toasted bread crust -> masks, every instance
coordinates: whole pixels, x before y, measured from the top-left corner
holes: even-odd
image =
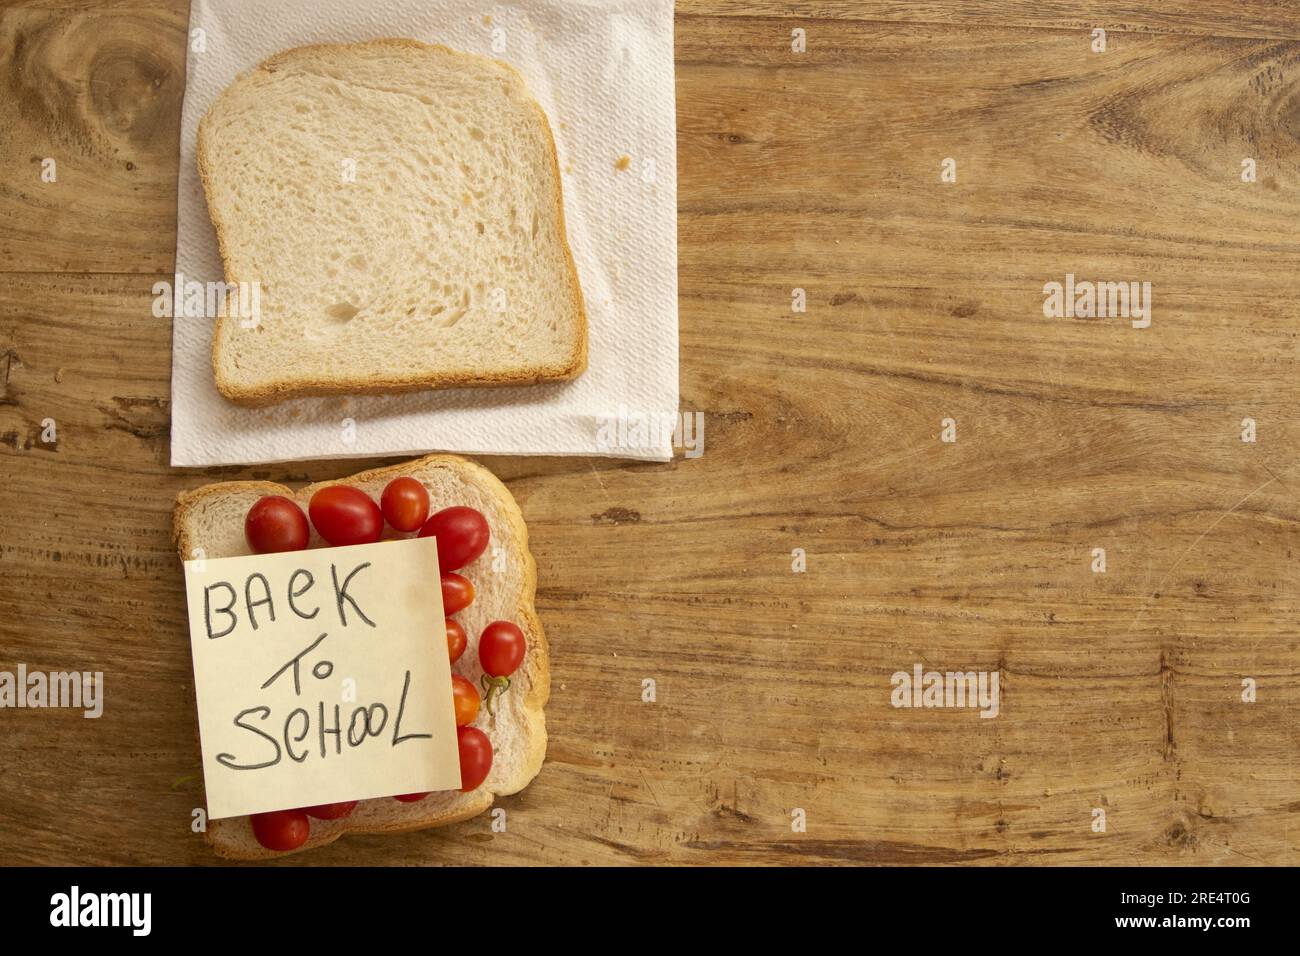
[[[584,372],[588,363],[588,325],[585,301],[567,234],[563,204],[563,189],[557,149],[547,115],[538,102],[529,97],[545,132],[556,189],[554,197],[556,218],[567,267],[568,281],[577,307],[579,334],[568,360],[523,374],[482,372],[369,376],[348,381],[292,377],[248,387],[223,375],[219,359],[231,322],[236,320],[228,309],[226,316],[217,317],[212,341],[211,356],[218,391],[230,402],[247,407],[260,407],[300,397],[365,394],[383,394],[460,387],[503,387],[573,380]],[[506,71],[526,90],[525,78],[512,65],[480,55],[458,51],[441,44],[427,44],[408,38],[386,38],[351,44],[329,43],[303,45],[270,56],[251,72],[273,72],[300,56],[325,54],[333,50],[371,47],[441,51],[449,55],[478,61]],[[208,155],[215,147],[207,135],[207,113],[199,123],[197,139],[197,166],[206,197],[214,194]],[[226,237],[226,226],[212,202],[207,203],[218,242],[226,283],[238,283],[240,278],[233,273]],[[252,74],[245,74],[233,81],[232,88]]]
[[[313,821],[311,837],[297,852],[328,845],[347,833],[400,833],[443,826],[466,820],[490,808],[496,796],[513,794],[524,788],[539,772],[545,756],[546,742],[544,711],[550,692],[549,652],[545,634],[535,609],[536,566],[528,546],[528,535],[523,516],[510,492],[490,471],[474,462],[454,455],[431,455],[405,463],[361,472],[346,478],[312,484],[296,492],[284,485],[262,481],[219,482],[178,494],[173,511],[173,542],[182,561],[190,559],[203,544],[192,528],[191,515],[205,504],[231,494],[284,495],[304,505],[316,491],[327,486],[372,481],[381,482],[433,468],[450,468],[460,480],[492,495],[511,527],[512,537],[521,544],[524,573],[515,618],[527,637],[530,649],[531,686],[523,701],[526,726],[518,731],[526,735],[527,757],[517,778],[506,782],[495,792],[483,787],[455,798],[453,804],[431,811],[421,802],[402,805],[400,817],[373,826],[349,818],[337,821]],[[240,860],[275,859],[288,854],[264,849],[252,837],[248,817],[210,821],[204,837],[219,857]],[[434,509],[451,503],[431,502]]]

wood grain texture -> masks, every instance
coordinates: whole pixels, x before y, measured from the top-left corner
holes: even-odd
[[[1249,0],[1243,3],[1232,0],[1160,0],[1156,2],[1115,2],[1111,0],[1044,0],[1032,4],[1018,0],[832,0],[784,2],[780,0],[678,0],[678,16],[716,17],[721,16],[789,20],[791,29],[805,21],[842,21],[986,27],[1024,27],[1088,32],[1097,27],[1112,32],[1139,32],[1283,38],[1300,38],[1300,16],[1286,0]]]
[[[1300,668],[1298,276],[1300,49],[1292,13],[1277,4],[1128,4],[1112,19],[1128,30],[1097,56],[1076,23],[1106,12],[1102,4],[805,5],[691,3],[677,21],[682,408],[705,413],[705,455],[661,465],[578,459],[484,459],[511,487],[529,520],[553,662],[549,761],[532,787],[505,801],[510,829],[494,835],[484,819],[413,836],[352,838],[287,863],[1295,864],[1300,856]],[[197,767],[181,574],[167,537],[172,496],[220,476],[300,482],[349,474],[372,461],[181,471],[167,468],[170,325],[149,315],[151,282],[170,268],[185,11],[175,5],[37,3],[3,11],[0,104],[0,376],[0,667],[104,670],[108,706],[98,722],[64,711],[0,711],[0,863],[216,863],[189,825]],[[1001,671],[1002,714],[891,708],[889,676],[916,664]],[[1153,324],[1043,318],[1042,285],[1066,275],[1153,283]],[[58,131],[86,147],[54,193],[12,180]],[[117,113],[82,94],[103,62],[122,63]],[[790,29],[812,18],[807,54],[789,52]],[[113,164],[118,143],[134,143],[134,171]],[[942,158],[957,159],[957,183],[939,182]],[[1239,181],[1245,156],[1258,160],[1259,182]],[[1258,420],[1258,442],[1240,442],[1242,418]],[[957,420],[957,443],[939,442],[942,418]],[[136,117],[107,148],[113,115]],[[791,573],[791,549],[807,550],[808,572]],[[808,290],[808,312],[790,312],[794,287]],[[1258,702],[1240,701],[1242,678],[1258,681]],[[57,445],[40,442],[44,418],[58,422]],[[642,679],[657,681],[657,703],[640,702]],[[1107,549],[1107,573],[1089,571],[1096,547]],[[807,811],[807,832],[791,832],[792,809]],[[1107,811],[1106,833],[1090,829],[1096,807]]]
[[[179,105],[184,91],[187,6],[173,3],[82,12],[42,9],[21,4],[0,10],[0,153],[0,271],[171,272],[175,250],[176,160],[179,130]],[[57,181],[42,181],[42,163],[53,159]]]

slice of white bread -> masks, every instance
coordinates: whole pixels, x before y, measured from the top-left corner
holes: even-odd
[[[276,483],[253,481],[215,483],[178,495],[174,511],[173,538],[182,561],[198,557],[213,559],[251,553],[244,535],[244,519],[251,505],[264,495],[283,495],[297,501],[306,512],[312,493],[331,484],[346,484],[363,490],[378,502],[383,489],[395,476],[408,475],[423,483],[431,498],[430,514],[455,504],[477,508],[488,521],[491,537],[486,552],[459,572],[476,586],[474,603],[454,616],[467,631],[468,647],[451,669],[479,687],[478,636],[486,625],[496,620],[513,621],[525,632],[527,653],[508,690],[494,701],[494,717],[483,706],[473,724],[487,734],[495,753],[489,776],[477,790],[432,793],[419,802],[405,803],[389,798],[362,801],[350,817],[337,821],[311,820],[311,837],[301,850],[331,843],[346,832],[391,833],[440,826],[468,819],[491,807],[495,796],[516,793],[539,773],[545,755],[546,737],[543,708],[549,698],[549,661],[545,638],[534,608],[536,574],[522,515],[507,488],[484,467],[454,455],[432,455],[403,464],[364,472],[339,481],[316,483],[297,492]],[[262,859],[285,855],[262,847],[254,837],[248,817],[210,821],[206,836],[219,856],[236,859]],[[328,547],[313,528],[309,547]],[[447,653],[445,644],[431,641],[430,653]],[[413,537],[387,529],[386,537]]]
[[[216,99],[198,127],[198,163],[228,282],[259,283],[259,317],[255,325],[230,315],[218,318],[213,341],[214,374],[221,394],[238,404],[263,405],[302,395],[377,393],[446,387],[523,384],[576,378],[587,366],[587,329],[582,293],[566,236],[557,156],[548,120],[513,67],[487,58],[401,38],[360,43],[307,46],[279,53],[237,80]]]

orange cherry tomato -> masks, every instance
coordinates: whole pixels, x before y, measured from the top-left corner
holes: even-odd
[[[472,723],[479,711],[480,701],[478,692],[472,683],[464,677],[459,675],[453,675],[452,680],[453,699],[457,726],[462,727]]]
[[[427,520],[429,509],[429,495],[424,486],[414,478],[407,476],[402,476],[391,480],[382,493],[380,505],[383,516],[394,529],[404,532],[417,531]]]
[[[455,663],[463,654],[467,645],[467,635],[462,625],[458,622],[447,617],[445,623],[450,663]]]
[[[469,606],[473,602],[475,595],[475,590],[471,581],[463,576],[453,572],[442,572],[441,577],[441,589],[444,613],[449,616],[458,612]]]

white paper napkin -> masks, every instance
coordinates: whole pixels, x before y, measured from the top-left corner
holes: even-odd
[[[176,269],[186,280],[221,281],[222,267],[195,161],[197,125],[215,96],[239,75],[280,50],[310,43],[406,36],[504,60],[523,72],[530,90],[547,112],[559,154],[567,229],[589,313],[589,369],[575,382],[524,387],[297,400],[263,409],[239,409],[216,391],[210,359],[212,318],[173,318],[172,466],[197,466],[447,451],[483,454],[582,454],[665,460],[672,456],[671,430],[678,408],[676,241],[676,159],[672,0],[363,0],[193,0],[181,138]]]

